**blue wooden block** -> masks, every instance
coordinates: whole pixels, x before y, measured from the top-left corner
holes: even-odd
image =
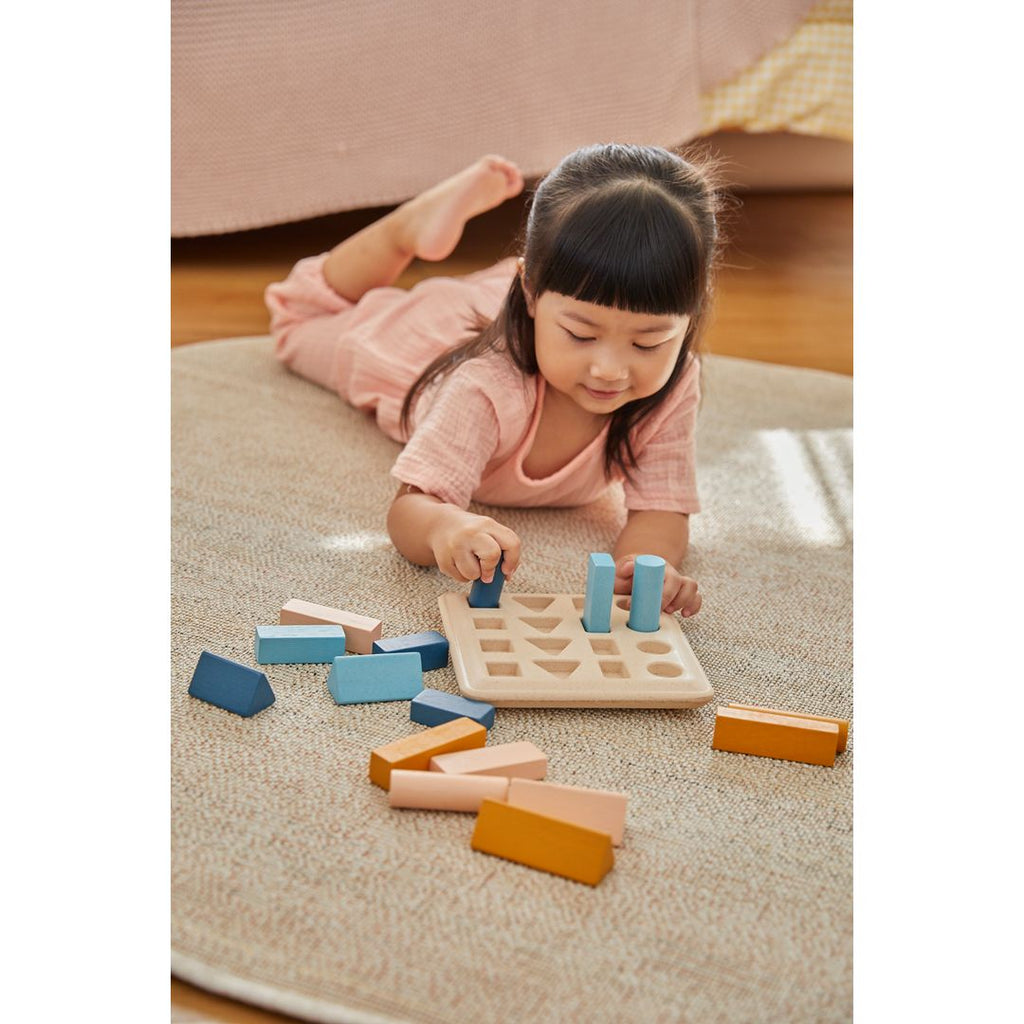
[[[635,558],[635,562],[629,618],[627,624],[631,630],[643,632],[656,632],[660,627],[661,606],[666,563],[662,557],[650,555],[640,555]]]
[[[479,578],[473,582],[468,599],[468,606],[474,608],[499,608],[500,599],[505,580],[502,570],[503,557],[498,563],[495,569],[493,578],[491,583],[484,583]]]
[[[585,600],[582,619],[584,631],[606,633],[611,631],[610,619],[612,606],[615,574],[615,563],[613,557],[606,553],[591,553],[588,559],[588,567]]]
[[[495,708],[490,704],[431,689],[424,689],[411,701],[410,716],[412,721],[429,726],[436,726],[461,717],[467,717],[489,729],[494,725]]]
[[[374,641],[372,648],[373,653],[389,653],[418,652],[422,660],[422,670],[426,671],[446,667],[449,659],[449,642],[439,631],[432,630],[424,632]]]
[[[342,627],[335,625],[261,625],[255,627],[254,650],[255,660],[260,664],[294,664],[331,663],[335,657],[345,654],[345,634]]]
[[[243,717],[250,717],[274,703],[275,696],[266,677],[262,672],[210,652],[203,650],[195,668],[188,691],[190,695]]]
[[[422,689],[422,661],[418,652],[411,653],[352,655],[334,658],[327,682],[329,691],[337,704],[348,704],[413,699]]]

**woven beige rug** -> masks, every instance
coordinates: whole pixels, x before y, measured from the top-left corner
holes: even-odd
[[[316,1021],[530,1024],[538,1022],[826,1022],[850,1020],[852,1009],[852,765],[854,741],[829,769],[710,750],[715,703],[690,711],[499,709],[490,743],[530,739],[549,754],[549,780],[624,791],[630,796],[626,835],[614,869],[596,889],[471,851],[472,814],[389,810],[385,794],[365,777],[371,748],[422,728],[409,722],[407,702],[337,707],[325,687],[327,666],[266,666],[277,703],[247,720],[187,697],[191,671],[204,648],[253,666],[253,626],[275,622],[281,604],[292,596],[380,617],[389,636],[441,627],[436,597],[455,586],[436,572],[409,565],[391,549],[382,525],[394,486],[386,471],[399,448],[336,397],[288,374],[274,361],[268,337],[187,346],[173,351],[172,968],[183,979],[224,994]],[[707,362],[699,450],[703,513],[693,519],[689,568],[700,581],[705,608],[683,628],[720,701],[733,701],[848,717],[852,715],[851,381],[834,375],[711,356]],[[524,542],[524,564],[513,585],[524,592],[582,592],[587,552],[610,549],[622,515],[611,498],[584,509],[502,511]],[[457,692],[451,668],[429,674],[430,687]]]

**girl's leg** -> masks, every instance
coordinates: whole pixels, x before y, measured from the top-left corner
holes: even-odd
[[[523,190],[523,177],[515,165],[499,156],[487,156],[413,199],[334,247],[324,265],[324,276],[333,289],[346,299],[356,302],[370,289],[392,284],[414,257],[435,261],[444,259],[454,250],[469,219],[498,205]]]

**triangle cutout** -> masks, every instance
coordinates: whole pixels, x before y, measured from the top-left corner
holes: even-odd
[[[560,654],[572,642],[571,639],[561,638],[541,639],[525,638],[532,644],[543,652],[551,654]]]
[[[533,663],[546,672],[559,677],[569,677],[580,666],[580,661],[563,661],[557,660],[543,661],[535,660]]]
[[[560,617],[522,617],[520,621],[543,633],[550,633],[562,623]]]

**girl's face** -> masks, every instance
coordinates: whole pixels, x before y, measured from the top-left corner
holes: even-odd
[[[527,307],[534,320],[536,356],[540,372],[549,386],[570,399],[587,412],[600,415],[610,414],[629,402],[653,395],[667,382],[679,356],[690,321],[686,315],[636,313],[582,301],[549,290],[534,301],[527,292]]]

